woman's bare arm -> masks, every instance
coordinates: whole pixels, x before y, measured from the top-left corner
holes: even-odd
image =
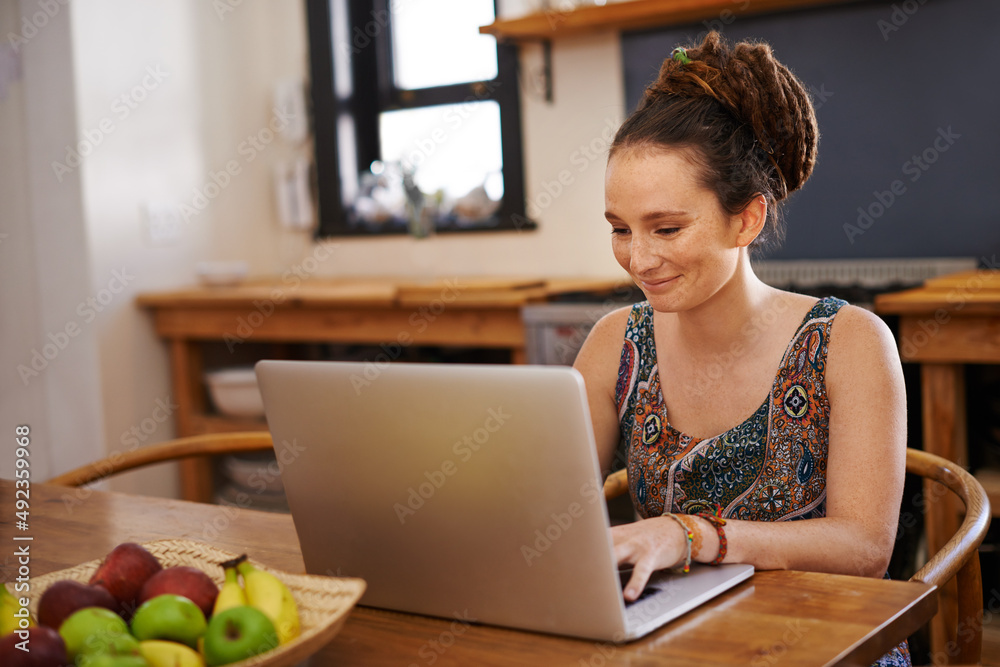
[[[620,436],[615,390],[620,359],[630,307],[625,307],[607,314],[594,325],[577,356],[574,365],[584,378],[601,471],[606,475],[610,470]]]
[[[895,342],[887,326],[875,315],[858,307],[844,306],[833,322],[825,381],[830,402],[830,437],[827,470],[827,516],[823,519],[758,526],[733,522],[729,561],[753,563],[761,568],[785,568],[883,577],[894,546],[905,471],[906,427],[905,387]]]

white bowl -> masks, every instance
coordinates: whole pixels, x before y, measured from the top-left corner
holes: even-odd
[[[229,416],[258,418],[264,416],[264,408],[255,373],[253,368],[233,368],[206,372],[205,377],[213,403],[219,412]]]
[[[274,452],[265,451],[228,455],[222,459],[222,470],[230,482],[244,490],[261,493],[283,493],[284,489],[281,474],[281,467],[276,460]]]
[[[244,261],[204,261],[198,263],[196,269],[199,280],[203,285],[211,287],[233,286],[239,284],[245,280],[249,271],[248,263]]]

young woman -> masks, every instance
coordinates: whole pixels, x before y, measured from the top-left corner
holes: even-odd
[[[644,302],[611,313],[596,324],[574,364],[585,378],[602,468],[609,470],[620,440],[626,452],[630,493],[641,520],[612,529],[618,562],[634,568],[624,596],[634,601],[654,570],[685,565],[685,561],[750,563],[760,570],[781,568],[884,577],[894,543],[905,468],[906,427],[904,386],[895,341],[884,323],[870,312],[833,298],[819,299],[771,288],[755,276],[749,259],[752,248],[781,239],[779,207],[810,175],[817,157],[818,130],[811,102],[800,81],[762,43],[727,44],[714,32],[696,47],[675,50],[612,142],[606,174],[606,213],[615,257],[647,297]],[[910,664],[905,642],[878,664]]]

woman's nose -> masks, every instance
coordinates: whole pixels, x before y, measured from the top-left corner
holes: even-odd
[[[640,275],[645,273],[650,270],[654,269],[660,264],[661,259],[655,250],[647,240],[637,236],[633,238],[630,249],[630,265],[632,273]]]

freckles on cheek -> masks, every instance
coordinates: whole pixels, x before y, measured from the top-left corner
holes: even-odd
[[[627,247],[622,247],[622,244],[618,243],[613,243],[613,254],[618,263],[627,269],[630,263],[630,254]]]

